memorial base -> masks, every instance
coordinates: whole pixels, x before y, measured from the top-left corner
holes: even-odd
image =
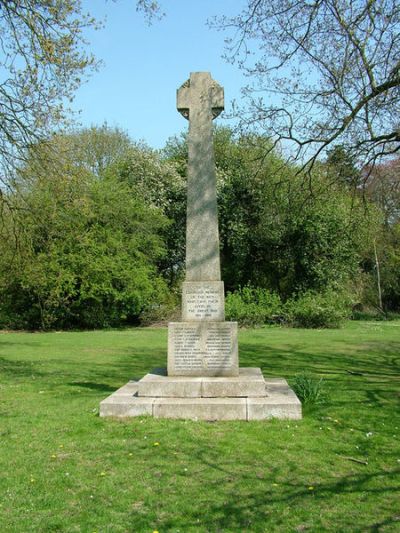
[[[218,420],[263,420],[272,418],[287,419],[302,419],[301,403],[284,378],[264,378],[259,368],[241,368],[237,377],[186,377],[166,376],[166,369],[157,369],[147,375],[139,381],[130,381],[100,403],[100,416],[127,417],[146,415],[162,418],[184,419],[213,421]]]
[[[238,339],[237,322],[217,321],[206,321],[178,322],[169,322],[168,327],[168,376],[190,376],[194,377],[203,376],[222,376],[237,377],[239,373],[238,352]]]

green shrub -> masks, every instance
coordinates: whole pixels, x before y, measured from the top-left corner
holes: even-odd
[[[159,301],[148,306],[143,310],[140,316],[140,324],[143,326],[165,325],[171,321],[181,321],[181,308],[179,300],[179,296],[175,291],[170,291],[161,299]]]
[[[322,378],[318,379],[314,378],[307,374],[306,373],[295,375],[292,385],[294,391],[304,406],[305,405],[314,405],[322,403],[326,400],[326,393],[324,387],[324,382]]]
[[[271,323],[277,321],[281,315],[282,311],[282,304],[280,298],[277,294],[271,292],[266,289],[257,288],[246,286],[234,292],[227,294],[225,302],[225,311],[227,319],[239,322],[240,325],[247,326],[259,326],[266,323]]]
[[[340,327],[342,322],[351,315],[351,304],[350,299],[341,292],[330,289],[323,293],[318,293],[310,291],[302,294],[295,298],[288,300],[284,307],[284,313],[286,322],[294,327],[313,328],[335,328]]]

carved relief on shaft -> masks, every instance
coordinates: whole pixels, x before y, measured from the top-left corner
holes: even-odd
[[[224,100],[223,89],[211,77],[209,73],[202,72],[190,73],[190,78],[177,90],[177,107],[184,117],[189,119],[189,128],[188,145],[189,149],[188,170],[187,209],[186,260],[186,281],[217,281],[221,279],[220,272],[219,243],[216,193],[216,182],[212,130],[212,120],[224,109]]]

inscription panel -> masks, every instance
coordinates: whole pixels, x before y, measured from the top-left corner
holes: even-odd
[[[182,288],[182,320],[187,321],[213,320],[220,321],[224,321],[224,285],[220,280],[215,282],[184,282]]]
[[[168,353],[168,375],[173,376],[238,376],[238,367],[237,322],[181,322],[169,324]]]

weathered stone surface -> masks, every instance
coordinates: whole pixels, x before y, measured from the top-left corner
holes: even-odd
[[[202,281],[198,282],[183,282],[182,287],[182,321],[214,320],[221,321],[225,320],[224,303],[224,285],[222,281]]]
[[[282,389],[284,390],[288,388],[288,384],[286,380],[283,378],[275,378],[267,377],[269,378],[265,378],[266,387],[272,389]]]
[[[265,382],[260,369],[250,368],[239,368],[239,377],[174,377],[168,376],[165,369],[156,369],[142,378],[138,383],[138,396],[157,397],[195,398],[196,397],[250,397],[265,396]]]
[[[135,395],[123,393],[121,394],[117,391],[100,403],[100,409],[99,413],[101,417],[111,416],[116,417],[133,417],[145,415],[153,416],[153,408],[154,398],[140,398]]]
[[[151,415],[162,418],[183,418],[203,420],[264,420],[272,418],[289,419],[301,419],[301,403],[284,379],[268,378],[264,381],[271,383],[267,393],[257,397],[185,397],[164,397],[164,391],[170,394],[174,394],[173,386],[170,390],[161,383],[162,379],[185,383],[180,390],[186,393],[189,385],[198,393],[200,384],[202,391],[204,383],[211,382],[219,383],[223,381],[237,383],[245,379],[249,382],[259,383],[259,379],[262,375],[260,369],[254,368],[241,369],[241,378],[171,378],[165,375],[165,369],[158,369],[137,383],[129,383],[114,393],[100,404],[100,416],[130,417],[144,415]],[[162,397],[144,397],[136,395],[140,392],[140,384],[143,380],[149,388],[154,387],[163,393]],[[235,396],[239,396],[244,390],[237,386],[234,390]],[[223,395],[224,391],[216,388],[215,392]]]
[[[123,386],[115,391],[112,396],[122,394],[135,395],[138,391],[138,381],[132,380],[131,380]]]
[[[302,417],[301,404],[296,395],[289,389],[291,393],[283,394],[271,390],[267,397],[247,398],[247,418],[249,421],[254,420],[263,420],[272,418],[287,419],[301,419]]]
[[[166,369],[157,369],[143,377],[138,383],[138,395],[141,397],[145,396],[152,397],[179,397],[184,398],[197,397],[201,397],[202,377],[172,377],[166,375]]]
[[[238,355],[237,322],[217,322],[201,321],[199,322],[179,322],[169,323],[168,330],[168,376],[239,376]]]
[[[246,368],[239,368],[239,377],[219,377],[203,378],[202,383],[202,397],[250,397],[265,396],[265,381],[260,369]]]
[[[217,211],[215,168],[212,128],[212,119],[223,110],[224,104],[223,89],[213,80],[209,72],[192,72],[189,79],[177,90],[177,108],[189,121],[188,148],[187,220],[186,233],[186,281],[220,281],[219,239]]]
[[[247,415],[246,398],[195,398],[191,399],[183,398],[163,398],[161,399],[156,399],[154,403],[154,417],[163,418],[187,419],[198,420],[247,420]]]

